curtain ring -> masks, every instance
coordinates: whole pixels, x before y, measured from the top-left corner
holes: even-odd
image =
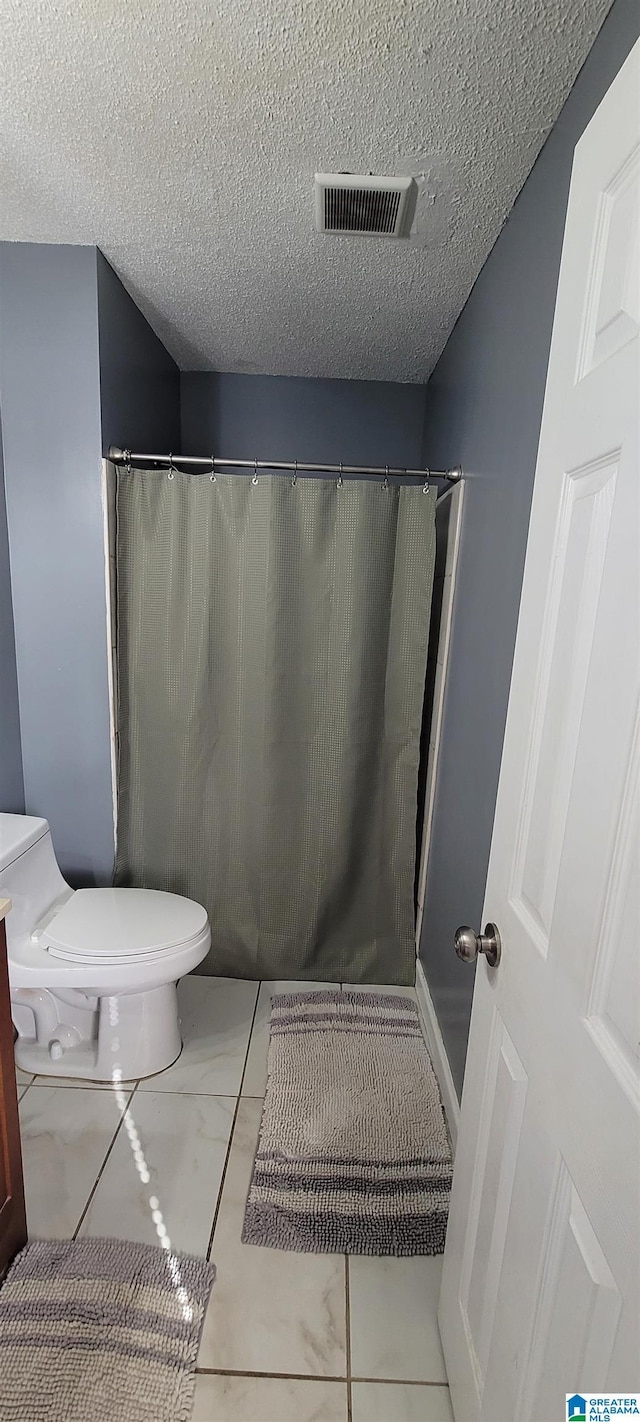
[[[170,452],[169,457],[169,461],[168,480],[174,480],[173,457]]]
[[[422,487],[422,493],[428,492],[429,488],[429,484],[430,470],[428,466],[425,471],[426,477]]]
[[[131,451],[126,448],[123,452],[124,460],[126,468],[126,471],[129,475],[131,472]]]
[[[298,462],[296,459],[295,462],[294,473],[291,482],[291,486],[295,489],[297,482],[297,468]]]
[[[343,463],[341,460],[339,467],[339,475],[336,486],[338,489],[342,489],[344,481],[343,480]]]
[[[252,485],[258,485],[258,463],[257,458],[254,461],[254,473],[252,479]]]
[[[389,486],[389,468],[388,463],[385,467],[385,474],[382,486],[383,490],[387,490]]]
[[[211,455],[211,466],[210,482],[216,482],[215,463],[214,457]]]

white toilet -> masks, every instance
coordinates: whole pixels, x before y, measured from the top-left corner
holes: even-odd
[[[206,910],[196,902],[174,894],[147,889],[117,888],[72,890],[60,873],[46,819],[0,812],[0,895],[13,901],[6,922],[12,1014],[18,1036],[15,1047],[16,1064],[28,1073],[99,1080],[128,1080],[158,1072],[175,1061],[181,1049],[176,990],[177,981],[204,960],[211,942]]]

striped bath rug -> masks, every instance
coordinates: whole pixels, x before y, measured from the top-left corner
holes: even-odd
[[[204,1314],[216,1270],[206,1261],[127,1241],[88,1238],[80,1240],[35,1241],[18,1254],[0,1290],[0,1417],[5,1422],[140,1422],[189,1422],[193,1405],[196,1360]]]
[[[451,1152],[437,1083],[421,1030],[416,1006],[410,998],[374,992],[328,991],[274,996],[272,1004],[267,1085],[260,1134],[245,1213],[243,1242],[298,1251],[410,1256],[441,1253],[444,1248],[452,1170]]]

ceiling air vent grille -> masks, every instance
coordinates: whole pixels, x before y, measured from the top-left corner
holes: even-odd
[[[316,224],[319,231],[327,233],[373,235],[397,238],[408,235],[411,221],[415,182],[410,178],[398,178],[337,174],[316,174]]]

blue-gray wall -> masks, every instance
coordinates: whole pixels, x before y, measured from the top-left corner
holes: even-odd
[[[2,443],[2,430],[0,425],[0,810],[18,813],[24,812],[24,796],[18,698],[8,536],[6,513]]]
[[[474,973],[456,958],[453,947],[454,929],[463,922],[480,927],[517,621],[531,499],[573,153],[574,147],[637,37],[640,26],[640,9],[635,0],[617,0],[484,268],[428,384],[423,458],[435,466],[443,462],[463,465],[467,481],[442,745],[420,952],[457,1086],[462,1085]]]
[[[206,373],[183,373],[181,380],[182,427],[182,453],[213,454],[221,457],[332,462],[420,467],[424,412],[424,387],[393,383]]]
[[[102,446],[106,455],[110,444],[147,453],[180,451],[180,377],[178,368],[102,254],[97,252],[97,278]]]
[[[50,822],[61,869],[76,883],[105,883],[112,873],[113,848],[103,542],[96,260],[95,248],[4,243],[0,248],[0,393],[26,812],[44,815]]]
[[[50,821],[61,869],[75,885],[110,883],[113,865],[113,827],[105,604],[101,455],[111,442],[138,449],[180,448],[180,394],[178,369],[101,254],[93,247],[0,243],[0,388],[14,635],[8,581],[7,533],[0,499],[0,645],[2,660],[0,779],[1,806],[43,815]]]

